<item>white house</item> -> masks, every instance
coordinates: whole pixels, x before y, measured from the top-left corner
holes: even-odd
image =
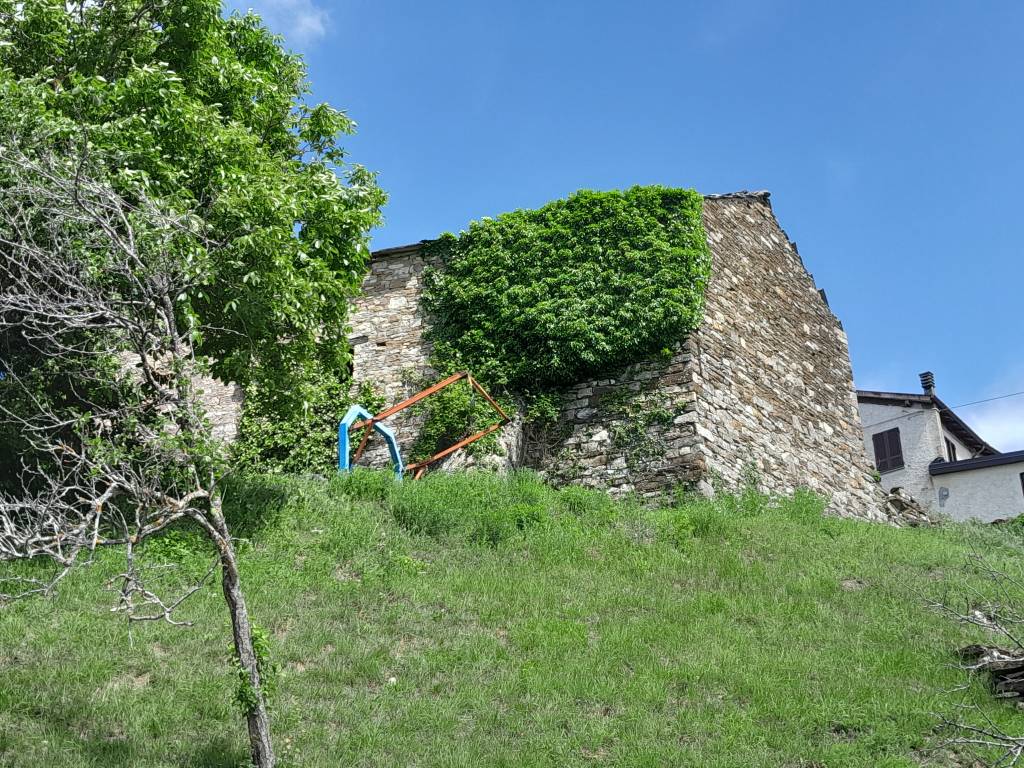
[[[857,397],[867,455],[873,460],[885,489],[902,488],[930,512],[958,520],[974,519],[992,521],[1024,514],[1024,451],[1001,453],[985,441],[935,395],[934,374],[927,372],[920,374],[923,394],[881,392],[858,390]]]

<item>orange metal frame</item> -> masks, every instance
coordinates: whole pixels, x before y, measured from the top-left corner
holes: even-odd
[[[404,471],[414,473],[414,479],[421,478],[428,466],[488,435],[499,429],[511,420],[494,399],[472,376],[467,370],[454,374],[372,417],[352,424],[350,431],[365,429],[352,461],[357,461],[364,450],[374,424],[383,420],[403,410],[433,394],[464,379],[484,398],[500,417],[498,421],[442,450],[425,460],[407,465]]]

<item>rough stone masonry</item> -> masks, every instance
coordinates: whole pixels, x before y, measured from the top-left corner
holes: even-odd
[[[846,335],[772,212],[767,191],[704,197],[704,222],[713,259],[712,276],[707,290],[703,325],[686,339],[665,339],[672,356],[632,366],[607,379],[567,383],[558,426],[536,435],[517,422],[503,429],[501,465],[533,467],[557,484],[574,483],[605,488],[617,495],[658,496],[682,485],[710,492],[716,487],[731,488],[753,479],[766,491],[784,494],[806,486],[829,498],[831,512],[844,516],[886,520],[885,494],[872,478],[872,469],[864,452]],[[427,364],[430,350],[423,331],[429,322],[420,305],[424,271],[429,268],[418,244],[375,252],[352,318],[355,379],[373,383],[391,404],[413,393],[433,373]],[[406,450],[416,437],[417,417],[402,412],[393,424]],[[368,454],[367,462],[381,462],[385,455],[379,449]]]

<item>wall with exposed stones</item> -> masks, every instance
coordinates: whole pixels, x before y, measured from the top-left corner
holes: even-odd
[[[205,412],[205,416],[210,423],[212,436],[230,444],[237,438],[244,399],[244,391],[240,385],[233,383],[227,383],[208,375],[194,372],[191,379],[196,394]],[[137,380],[141,381],[141,361],[139,356],[125,351],[120,357],[124,370]]]
[[[573,384],[566,389],[559,423],[541,434],[515,423],[503,429],[504,466],[531,466],[556,483],[577,483],[650,497],[687,485],[709,493],[715,484],[731,488],[754,476],[766,491],[785,493],[806,485],[829,497],[835,514],[880,519],[885,494],[871,478],[871,468],[864,453],[845,334],[773,214],[765,192],[705,198],[704,218],[714,262],[702,328],[676,345],[670,358],[636,364],[609,378]],[[373,382],[390,404],[415,392],[430,375],[420,299],[425,264],[416,245],[376,252],[352,319],[356,379]],[[394,420],[401,443],[407,447],[417,433],[414,415]],[[366,459],[379,462],[385,455],[379,448]]]
[[[434,373],[427,364],[431,349],[423,334],[425,319],[420,303],[423,287],[424,273],[429,266],[420,251],[419,244],[375,252],[362,287],[362,294],[355,304],[350,318],[354,376],[357,381],[370,383],[390,406],[423,389],[423,382],[434,379]],[[404,411],[388,422],[394,428],[405,457],[416,437],[420,420],[414,413]],[[375,437],[368,443],[365,461],[371,465],[389,461],[387,450],[381,440]]]
[[[796,249],[776,221],[766,194],[706,198],[703,218],[714,260],[712,277],[706,296],[704,321],[694,340],[696,354],[697,430],[709,473],[731,485],[741,481],[745,468],[750,467],[768,490],[785,493],[805,485],[831,498],[833,511],[843,515],[879,517],[884,495],[872,478],[872,468],[864,452],[846,334],[807,272]]]
[[[236,383],[226,383],[208,376],[194,378],[194,385],[206,412],[206,417],[210,422],[212,436],[229,443],[234,441],[237,437],[243,402],[243,388]]]
[[[655,497],[680,487],[689,488],[698,485],[705,475],[705,465],[700,448],[701,439],[697,433],[696,394],[694,390],[694,358],[692,345],[687,341],[677,345],[668,359],[635,364],[609,378],[584,382],[569,388],[564,395],[561,416],[558,425],[540,434],[527,436],[523,465],[535,468],[556,484],[574,483],[607,489],[613,495],[636,494],[643,497]]]

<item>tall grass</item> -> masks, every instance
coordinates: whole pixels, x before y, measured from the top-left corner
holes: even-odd
[[[961,584],[984,593],[990,585],[964,567],[968,554],[982,550],[1012,574],[1024,571],[1019,540],[1011,533],[970,526],[909,530],[822,517],[820,500],[807,492],[779,500],[748,492],[711,499],[680,498],[653,509],[580,488],[551,489],[532,475],[442,474],[398,485],[389,474],[363,471],[321,482],[284,478],[252,478],[232,485],[225,503],[242,540],[243,575],[256,622],[268,630],[281,677],[272,714],[285,766],[450,766],[915,766],[944,764],[933,727],[959,700],[948,692],[965,681],[949,654],[960,645],[980,638],[926,608]],[[183,630],[155,624],[129,628],[108,610],[114,596],[104,588],[117,563],[105,558],[67,583],[58,598],[0,607],[0,766],[236,766],[246,759],[240,721],[232,707],[225,610],[215,587],[202,591],[184,611],[197,625]],[[182,580],[211,554],[185,530],[146,549],[151,563],[183,565]],[[1011,730],[1024,731],[1021,715],[978,692],[988,715]]]

